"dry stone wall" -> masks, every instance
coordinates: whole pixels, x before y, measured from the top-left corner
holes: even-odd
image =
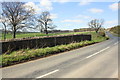
[[[87,40],[91,40],[91,35],[81,34],[77,35],[79,34],[75,35],[71,35],[61,36],[56,36],[42,37],[37,38],[25,39],[18,40],[6,41],[0,42],[1,45],[2,43],[2,53],[4,53],[9,50],[12,51],[22,49],[31,48],[29,49],[33,48],[37,48],[50,47],[58,45],[67,44],[74,42],[78,42]]]

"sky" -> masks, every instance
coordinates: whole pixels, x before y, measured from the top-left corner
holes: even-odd
[[[36,14],[39,15],[42,11],[46,11],[46,10],[50,12],[51,16],[52,19],[54,24],[57,26],[56,29],[65,30],[70,30],[82,28],[88,28],[89,26],[88,27],[88,22],[92,20],[93,19],[104,19],[104,23],[103,27],[105,28],[109,28],[114,26],[117,25],[118,25],[118,3],[116,2],[93,2],[89,0],[88,1],[90,2],[84,1],[82,1],[78,2],[80,1],[73,2],[72,0],[72,2],[68,0],[59,0],[58,2],[58,0],[54,2],[52,2],[49,0],[41,0],[36,2],[30,1],[26,2],[26,5],[30,5],[31,6],[36,10]]]
[[[56,29],[66,30],[70,30],[82,28],[88,28],[89,26],[88,27],[88,22],[92,20],[93,19],[104,19],[104,23],[103,27],[105,28],[109,28],[114,26],[118,24],[118,3],[114,2],[73,2],[67,1],[69,0],[58,2],[60,1],[56,2],[58,1],[54,2],[49,1],[51,0],[41,0],[38,2],[30,2],[29,2],[25,4],[29,4],[31,5],[32,3],[35,5],[32,5],[38,8],[36,8],[38,13],[38,15],[41,11],[48,10],[51,14],[51,18],[53,19],[53,23],[57,26]]]
[[[53,3],[53,10],[51,10],[51,13],[56,15],[56,18],[54,18],[54,22],[59,28],[60,29],[75,29],[87,27],[86,28],[88,27],[88,22],[92,20],[93,19],[104,19],[105,23],[104,23],[103,27],[107,28],[112,27],[118,24],[117,22],[118,20],[118,12],[115,6],[116,6],[116,3],[110,2],[99,2],[85,3],[87,4],[83,3],[73,2],[70,2],[62,4],[60,3]]]

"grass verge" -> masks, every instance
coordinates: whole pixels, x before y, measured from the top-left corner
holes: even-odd
[[[117,34],[113,32],[109,32],[115,36],[120,37],[120,34]]]
[[[2,54],[0,57],[1,59],[2,57],[2,60],[0,64],[2,65],[2,67],[13,65],[15,64],[24,62],[40,58],[48,56],[62,52],[68,51],[74,49],[89,45],[103,41],[109,38],[105,37],[95,34],[97,33],[92,32],[91,34],[92,36],[92,40],[90,41],[83,41],[76,43],[72,43],[63,45],[53,46],[55,47],[50,47],[35,49],[23,49],[16,51],[14,51],[10,54]]]

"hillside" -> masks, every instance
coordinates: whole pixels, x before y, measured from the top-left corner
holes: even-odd
[[[115,26],[111,28],[110,27],[110,32],[117,34],[119,37],[120,35],[120,25],[116,26]]]

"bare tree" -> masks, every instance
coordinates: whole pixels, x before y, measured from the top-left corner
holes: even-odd
[[[41,33],[44,32],[44,27],[42,23],[40,22],[39,21],[34,29],[38,29],[39,27],[39,30]]]
[[[42,27],[40,28],[45,30],[44,31],[47,35],[48,33],[48,29],[49,29],[53,28],[52,23],[53,25],[52,20],[50,17],[50,13],[47,11],[43,11],[45,12],[42,12],[40,16],[37,20],[40,24],[39,27]]]
[[[10,24],[13,34],[13,38],[16,38],[16,34],[17,30],[21,29],[27,26],[26,21],[27,20],[32,16],[33,16],[34,12],[34,9],[31,7],[27,8],[26,9],[24,5],[26,4],[22,2],[3,2],[1,3],[2,7],[3,16],[9,20]]]
[[[97,34],[99,30],[103,25],[104,21],[103,19],[93,19],[95,20],[91,20],[88,24],[90,27],[91,28],[95,30]]]
[[[2,29],[3,31],[4,37],[4,41],[6,39],[7,29],[8,24],[6,23],[9,23],[7,18],[5,18],[4,19],[3,14],[1,14],[0,19],[0,23],[4,24],[3,25]]]
[[[53,31],[57,26],[52,23],[51,23],[50,27],[47,27],[53,32],[55,31]]]

